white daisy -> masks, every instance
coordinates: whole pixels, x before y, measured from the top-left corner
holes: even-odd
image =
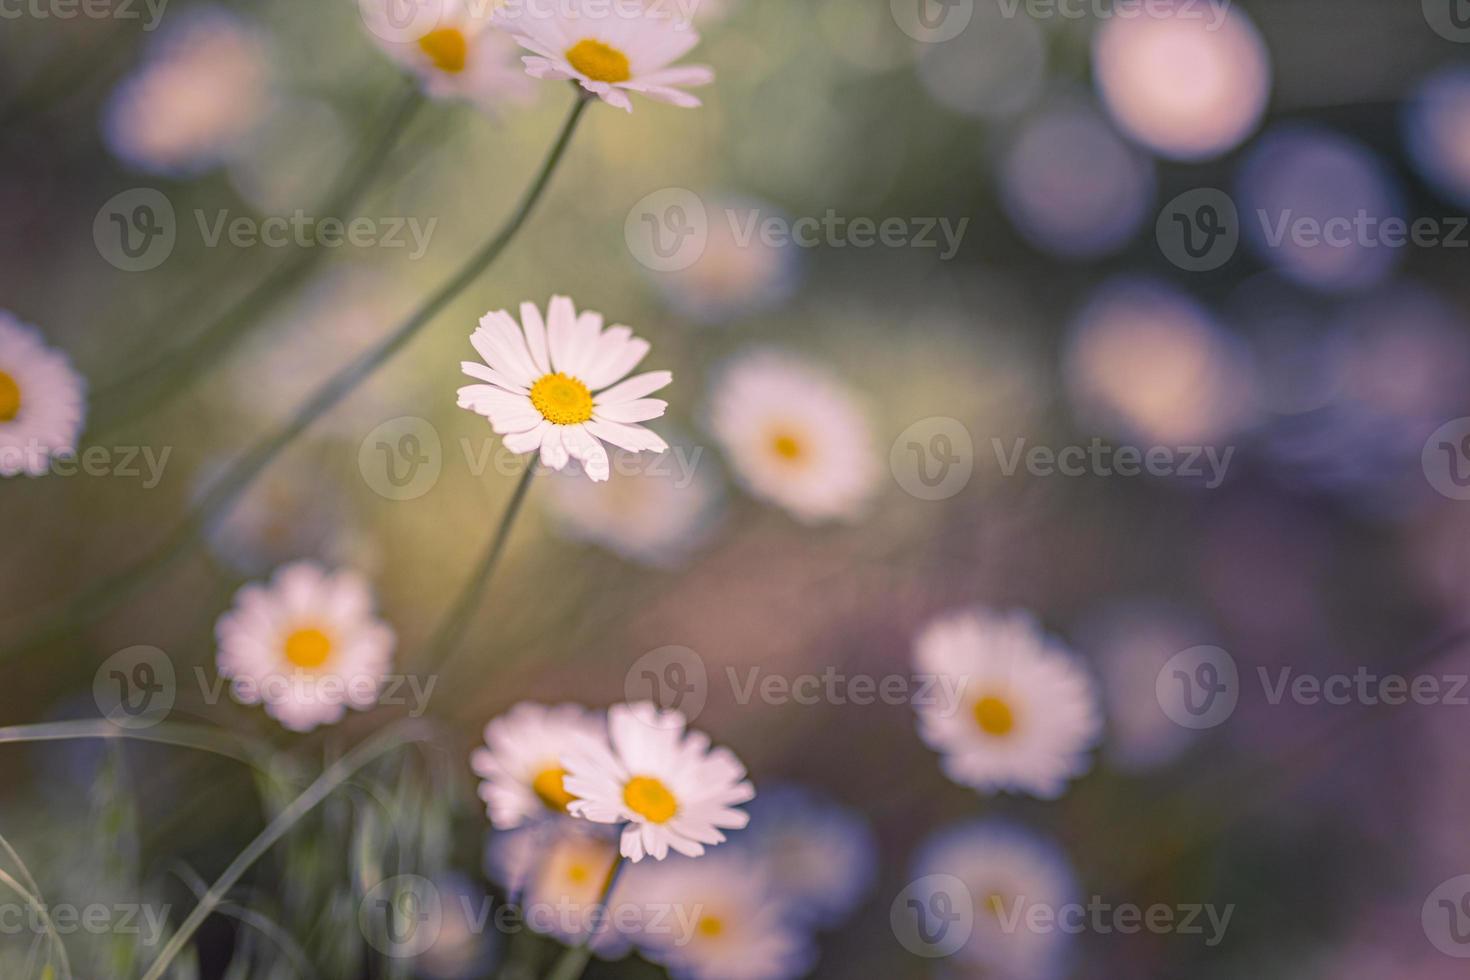
[[[1053,800],[1062,794],[1068,780],[1084,774],[1092,764],[1089,752],[1101,736],[1102,718],[1094,683],[1080,661],[1040,628],[1030,614],[1020,611],[1004,613],[980,609],[948,614],[925,627],[914,644],[916,669],[922,674],[939,678],[943,689],[958,691],[958,703],[938,698],[917,705],[921,737],[944,756],[943,767],[950,779],[984,792],[1015,791]]]
[[[603,890],[618,858],[616,836],[583,821],[560,820],[493,834],[488,848],[487,861],[491,876],[502,883],[521,909],[522,918],[530,930],[552,936],[571,946],[589,940],[591,948],[601,957],[610,959],[625,955],[630,949],[628,935],[644,917],[622,897],[623,888],[616,888],[604,907]]]
[[[640,909],[657,911],[633,939],[647,958],[666,967],[674,980],[786,980],[805,975],[815,963],[815,952],[809,937],[771,890],[767,866],[733,850],[717,852],[699,860],[675,857],[657,866],[631,868],[616,891]]]
[[[762,349],[743,355],[726,367],[716,382],[709,412],[709,427],[721,445],[738,480],[754,495],[778,504],[805,523],[857,519],[864,510],[877,486],[879,468],[868,423],[852,394],[832,376],[780,352]]]
[[[710,739],[702,733],[686,731],[686,719],[678,711],[660,711],[651,702],[613,706],[608,713],[609,746],[580,749],[564,757],[566,790],[576,798],[568,807],[570,814],[599,823],[624,823],[620,852],[635,863],[648,854],[661,861],[671,849],[693,858],[726,839],[721,830],[744,828],[749,815],[735,807],[754,798],[755,791],[740,760],[727,748],[711,748]]]
[[[1026,924],[1034,905],[1059,915],[1063,907],[1079,901],[1079,887],[1066,856],[1053,844],[1011,824],[981,820],[953,827],[928,840],[916,857],[913,873],[920,880],[935,876],[934,887],[942,887],[943,875],[959,879],[969,891],[974,911],[973,932],[955,956],[995,980],[1045,980],[1063,974],[1073,936],[1062,929],[1032,930]],[[913,897],[926,905],[930,898],[920,893]]]
[[[430,96],[443,99],[461,99],[490,110],[508,102],[524,102],[531,94],[532,84],[515,60],[518,48],[514,40],[493,26],[491,12],[495,4],[481,0],[440,0],[439,5],[413,5],[408,23],[401,23],[400,0],[373,0],[360,4],[367,27],[390,57],[416,75]]]
[[[534,55],[523,58],[527,73],[536,79],[573,80],[609,104],[631,112],[630,91],[682,107],[699,107],[700,100],[680,89],[708,84],[715,78],[709,66],[671,66],[699,43],[699,35],[690,24],[673,18],[662,4],[634,10],[625,5],[562,0],[556,4],[506,3],[496,11],[496,22]]]
[[[258,30],[226,10],[210,7],[182,15],[150,42],[145,63],[115,88],[105,114],[104,134],[113,153],[143,171],[170,174],[193,174],[227,161],[271,111],[274,102],[268,46]]]
[[[525,701],[486,725],[484,736],[486,745],[473,751],[470,765],[482,781],[479,792],[493,826],[505,830],[552,815],[564,815],[573,799],[564,786],[566,772],[561,759],[573,749],[604,746],[607,738],[604,717],[573,703],[552,707]]]
[[[396,638],[393,630],[373,614],[373,594],[366,580],[352,571],[330,571],[312,562],[297,562],[278,569],[268,584],[249,584],[238,590],[233,607],[216,622],[219,673],[232,681],[232,693],[241,703],[264,703],[266,712],[293,731],[305,731],[341,720],[348,707],[361,711],[374,705],[390,665]]]
[[[19,321],[7,311],[0,310],[0,478],[19,475],[40,476],[48,472],[52,456],[74,454],[85,416],[85,381],[73,368],[67,355],[46,345],[36,329]]]
[[[632,452],[667,450],[665,441],[639,423],[664,415],[666,401],[645,397],[669,384],[673,376],[667,371],[648,372],[623,380],[650,350],[649,342],[633,336],[629,327],[616,325],[604,330],[602,315],[588,310],[579,315],[569,297],[553,296],[544,323],[539,309],[533,303],[522,303],[520,325],[505,311],[493,311],[482,318],[470,341],[486,363],[462,362],[464,373],[485,383],[460,387],[458,405],[484,415],[512,453],[540,452],[541,463],[559,471],[575,457],[592,481],[608,480],[611,466],[603,441]]]

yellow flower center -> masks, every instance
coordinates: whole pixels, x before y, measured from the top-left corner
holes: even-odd
[[[983,904],[984,910],[996,918],[1000,918],[1004,912],[1005,906],[1005,900],[1002,894],[997,891],[992,891],[985,898]]]
[[[438,69],[447,73],[456,74],[462,72],[466,66],[468,55],[468,42],[462,31],[453,27],[440,27],[419,38],[418,45]]]
[[[567,879],[574,884],[585,884],[591,879],[591,871],[585,864],[577,863],[573,863],[567,867],[566,872]]]
[[[996,737],[1008,736],[1015,728],[1015,717],[1011,706],[1002,698],[992,695],[988,695],[979,699],[975,704],[973,710],[976,723],[985,734]]]
[[[305,669],[313,669],[321,667],[331,655],[332,645],[330,638],[321,630],[314,628],[303,628],[292,632],[287,638],[285,644],[285,655],[287,660],[295,666]]]
[[[578,379],[557,371],[542,377],[532,386],[529,397],[534,407],[549,421],[558,425],[575,425],[591,420],[593,413],[593,398],[586,385]]]
[[[771,435],[771,450],[780,458],[787,462],[799,462],[805,455],[805,449],[801,440],[791,432],[784,430],[778,430]]]
[[[631,79],[630,61],[624,53],[602,42],[590,38],[581,40],[565,52],[568,63],[579,72],[591,80],[607,83],[621,83]]]
[[[676,814],[678,807],[675,797],[661,781],[656,778],[644,776],[635,776],[629,780],[624,789],[624,800],[629,809],[651,822],[661,824],[667,822]]]
[[[532,783],[533,790],[547,808],[559,812],[566,812],[568,804],[577,798],[567,792],[564,785],[566,771],[559,767],[550,767],[537,774]]]
[[[21,405],[21,393],[19,385],[10,374],[0,370],[0,423],[12,421],[19,413]]]
[[[725,930],[725,925],[722,919],[715,916],[702,916],[698,922],[696,927],[700,935],[710,938],[719,937]]]

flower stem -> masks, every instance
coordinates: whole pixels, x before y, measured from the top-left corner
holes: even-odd
[[[333,408],[403,347],[496,260],[520,230],[543,193],[565,151],[589,99],[579,96],[546,160],[512,216],[492,238],[448,281],[386,339],[337,373],[321,387],[291,421],[261,441],[234,462],[178,527],[154,550],[117,573],[100,580],[20,634],[20,640],[0,649],[0,661],[34,650],[104,616],[192,546],[201,534],[227,515],[237,500],[279,453],[316,420]]]
[[[580,945],[565,950],[553,964],[544,980],[579,980],[591,958],[591,944],[598,929],[618,879],[626,863],[624,856],[620,852],[609,869],[602,886],[598,900],[599,909],[593,918],[593,932]]]
[[[268,763],[274,751],[268,744],[214,728],[180,723],[161,723],[148,728],[126,729],[104,719],[79,720],[4,727],[0,729],[0,744],[86,739],[133,739],[190,748],[230,758],[251,766],[268,775],[271,771]]]

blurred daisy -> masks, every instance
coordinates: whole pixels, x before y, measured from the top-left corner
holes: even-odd
[[[872,831],[861,815],[798,786],[767,787],[750,807],[750,827],[737,839],[741,846],[749,849],[770,872],[772,892],[786,904],[792,917],[813,926],[833,928],[847,918],[871,888],[875,877],[877,848]]]
[[[772,893],[766,867],[735,851],[721,851],[697,861],[676,857],[653,868],[632,868],[618,889],[640,909],[673,911],[660,916],[637,934],[635,942],[647,958],[666,967],[674,980],[786,980],[807,974],[815,961],[815,952],[807,935]]]
[[[526,101],[533,85],[515,59],[517,44],[491,24],[494,4],[477,0],[441,0],[436,4],[413,4],[408,22],[402,24],[399,0],[368,0],[360,4],[369,30],[392,58],[419,78],[427,94],[442,99],[461,99],[490,110],[508,102]]]
[[[553,480],[548,500],[555,520],[565,535],[610,549],[625,558],[643,564],[662,567],[676,566],[709,537],[721,497],[719,483],[711,471],[712,463],[700,464],[700,446],[687,455],[677,446],[654,458],[638,457],[616,449],[612,455],[613,479],[596,485],[567,470],[568,477]]]
[[[482,318],[470,341],[486,363],[461,362],[464,373],[485,383],[460,387],[458,405],[484,415],[512,453],[539,451],[542,464],[561,471],[574,458],[592,481],[607,481],[611,465],[603,441],[631,452],[667,450],[665,441],[639,423],[664,415],[666,401],[645,397],[669,384],[673,376],[667,371],[648,372],[622,381],[648,353],[650,345],[619,324],[603,330],[603,315],[589,311],[578,314],[570,298],[555,295],[550,301],[545,322],[534,303],[522,303],[520,325],[505,311],[493,311]]]
[[[1403,125],[1406,144],[1413,163],[1420,172],[1440,193],[1461,206],[1470,206],[1470,67],[1457,65],[1435,72],[1419,84],[1405,106]]]
[[[471,767],[482,779],[479,794],[486,803],[491,825],[505,830],[552,815],[565,815],[573,798],[564,785],[566,773],[562,759],[570,752],[590,744],[597,748],[606,742],[605,723],[600,715],[573,703],[550,707],[525,701],[489,723],[484,730],[485,746],[475,750],[471,757]]]
[[[944,756],[943,768],[951,780],[984,792],[1014,791],[1051,799],[1061,796],[1068,780],[1084,774],[1092,763],[1088,753],[1100,738],[1102,719],[1094,684],[1079,660],[1045,633],[1027,612],[1002,613],[978,609],[949,614],[932,622],[919,634],[914,648],[917,671],[941,679],[940,689],[955,691],[955,698],[936,698],[917,707],[921,737]]]
[[[373,706],[390,665],[396,639],[394,631],[373,614],[373,594],[366,580],[352,571],[330,571],[312,562],[297,562],[278,569],[267,584],[248,584],[237,592],[233,607],[216,622],[219,673],[232,681],[232,692],[241,703],[264,703],[266,712],[294,732],[340,721],[349,707],[361,711]]]
[[[690,24],[672,18],[664,5],[651,5],[634,15],[626,5],[585,4],[578,0],[564,0],[556,5],[505,4],[496,11],[496,22],[534,55],[523,58],[527,73],[536,79],[573,80],[608,104],[631,112],[630,91],[681,107],[697,107],[702,102],[681,88],[709,84],[715,77],[709,66],[670,66],[699,43],[699,35]]]
[[[661,861],[671,849],[691,857],[702,855],[706,847],[726,840],[721,830],[744,828],[749,815],[735,807],[754,798],[755,791],[742,764],[728,748],[711,748],[709,738],[700,732],[686,732],[686,719],[677,711],[659,711],[651,702],[613,706],[607,715],[610,746],[580,747],[563,757],[566,768],[565,790],[574,797],[568,812],[598,823],[624,823],[620,852],[635,863],[648,854]]]
[[[1032,907],[1042,907],[1056,915],[1062,907],[1080,901],[1080,889],[1067,858],[1056,846],[1020,828],[996,821],[973,821],[950,828],[931,838],[915,857],[914,877],[954,876],[969,890],[974,910],[973,933],[954,956],[996,980],[1045,980],[1064,974],[1072,934],[1062,929],[1038,930],[1026,927],[1027,917]],[[930,896],[918,895],[914,899],[927,904]]]
[[[738,480],[754,495],[778,504],[805,523],[859,518],[876,487],[879,472],[868,423],[852,394],[829,374],[775,350],[762,349],[743,355],[726,367],[715,383],[709,411],[709,427],[722,446]]]
[[[207,7],[182,14],[149,43],[145,63],[118,85],[110,99],[104,117],[104,136],[113,153],[136,168],[154,173],[193,174],[227,161],[270,112],[274,104],[268,46],[257,29],[223,8]]]
[[[630,950],[627,934],[619,927],[636,925],[641,916],[629,907],[620,887],[610,896],[606,916],[597,912],[604,902],[603,888],[619,859],[616,838],[601,828],[578,821],[563,821],[492,834],[487,856],[491,876],[502,883],[520,906],[527,928],[574,946],[590,937],[592,950],[604,958],[618,958]]]
[[[85,417],[85,380],[74,370],[68,357],[60,351],[47,347],[38,331],[15,318],[9,311],[0,310],[0,478],[19,475],[40,476],[48,472],[53,455],[74,455]]]

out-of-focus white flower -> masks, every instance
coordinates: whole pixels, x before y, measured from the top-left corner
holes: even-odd
[[[472,980],[486,976],[494,966],[497,950],[496,933],[485,928],[485,921],[478,916],[489,907],[490,897],[464,874],[451,873],[435,877],[432,883],[441,913],[433,925],[437,930],[434,942],[411,959],[414,974],[429,980]]]
[[[651,346],[620,324],[603,331],[603,315],[586,310],[579,315],[569,297],[553,296],[544,322],[536,304],[522,303],[520,325],[503,309],[485,315],[470,340],[485,363],[461,362],[464,373],[484,383],[459,388],[458,405],[485,416],[510,451],[520,453],[539,451],[542,464],[559,471],[575,458],[592,481],[608,480],[610,463],[603,441],[631,452],[667,450],[667,443],[640,423],[664,415],[666,401],[645,397],[671,383],[670,371],[649,372],[624,380],[648,352]]]
[[[1268,52],[1254,24],[1238,7],[1227,2],[1193,3],[1177,0],[1167,6],[1151,3],[1148,16],[1110,17],[1093,36],[1094,81],[1108,109],[1126,133],[1153,150],[1171,159],[1198,160],[1219,156],[1241,143],[1257,126],[1265,110],[1271,87],[1271,67]]]
[[[225,162],[274,108],[269,48],[259,30],[228,11],[211,6],[181,14],[159,33],[148,46],[145,63],[118,85],[110,99],[104,119],[104,134],[111,150],[130,165],[147,172],[191,175]]]
[[[984,792],[1023,792],[1051,800],[1062,795],[1069,780],[1084,774],[1092,764],[1090,752],[1100,738],[1103,721],[1095,685],[1082,663],[1022,610],[1005,613],[976,609],[944,615],[927,625],[916,638],[914,658],[918,672],[938,679],[936,689],[952,693],[917,704],[920,733],[926,744],[943,754],[942,768],[951,780]]]
[[[1404,132],[1408,151],[1417,169],[1445,196],[1461,206],[1470,207],[1470,69],[1462,65],[1439,70],[1418,85],[1405,107]]]
[[[7,311],[0,310],[0,477],[41,476],[49,470],[53,456],[74,454],[84,424],[86,383],[65,354],[47,346],[36,329],[21,322]]]
[[[755,792],[742,763],[728,748],[713,747],[704,733],[687,731],[685,717],[677,711],[661,711],[648,701],[630,705],[615,705],[608,712],[609,746],[578,745],[562,758],[566,771],[565,788],[574,798],[567,808],[571,814],[597,823],[624,824],[620,852],[635,863],[649,855],[662,861],[671,849],[692,858],[703,854],[706,847],[726,840],[722,830],[744,828],[749,815],[736,807],[754,798]]]
[[[479,791],[493,825],[500,829],[509,829],[550,816],[566,816],[568,804],[575,798],[564,787],[566,772],[562,759],[570,752],[586,745],[600,746],[606,743],[606,725],[602,716],[573,703],[550,707],[525,701],[489,723],[484,730],[485,746],[473,751],[471,766],[483,781]]]
[[[374,705],[389,668],[396,639],[394,631],[374,615],[372,590],[363,578],[352,571],[330,571],[312,562],[298,562],[278,569],[268,584],[249,584],[238,590],[233,607],[216,622],[219,673],[230,680],[235,697],[244,703],[263,703],[267,712],[291,730],[305,731],[341,720],[348,707],[362,711]]]
[[[1079,886],[1066,856],[1054,845],[1021,828],[997,821],[975,821],[952,827],[932,837],[917,854],[912,874],[922,879],[934,876],[933,886],[942,888],[943,875],[959,879],[970,892],[974,910],[973,933],[955,957],[996,980],[1049,980],[1065,973],[1072,935],[1062,929],[1040,930],[1029,928],[1026,921],[1035,906],[1059,915],[1064,906],[1080,901]],[[927,904],[935,896],[919,894],[914,899]]]
[[[599,912],[604,900],[603,890],[618,858],[616,834],[601,826],[580,821],[560,820],[493,834],[486,855],[491,875],[503,884],[520,907],[527,928],[574,946],[586,940],[597,955],[610,959],[625,955],[630,948],[629,935],[646,918],[631,906],[624,888],[618,887],[607,898],[606,912]]]
[[[517,44],[506,34],[496,29],[492,23],[495,4],[484,0],[439,0],[438,6],[421,6],[406,24],[399,21],[398,0],[377,0],[360,4],[369,31],[391,57],[419,78],[426,92],[435,98],[464,100],[491,111],[509,102],[524,102],[529,98],[533,85],[515,59]]]
[[[868,423],[854,396],[831,375],[783,353],[764,349],[746,353],[726,366],[714,383],[707,425],[721,444],[735,476],[752,494],[775,503],[806,523],[860,518],[876,488],[879,468]]]
[[[495,22],[533,55],[523,58],[529,76],[549,80],[573,80],[608,104],[631,112],[630,92],[682,107],[697,107],[702,102],[682,89],[712,83],[715,73],[703,65],[672,65],[699,44],[699,35],[692,25],[675,17],[668,6],[656,3],[635,11],[627,5],[586,3],[581,0],[564,0],[550,5],[510,0],[496,9]]]

